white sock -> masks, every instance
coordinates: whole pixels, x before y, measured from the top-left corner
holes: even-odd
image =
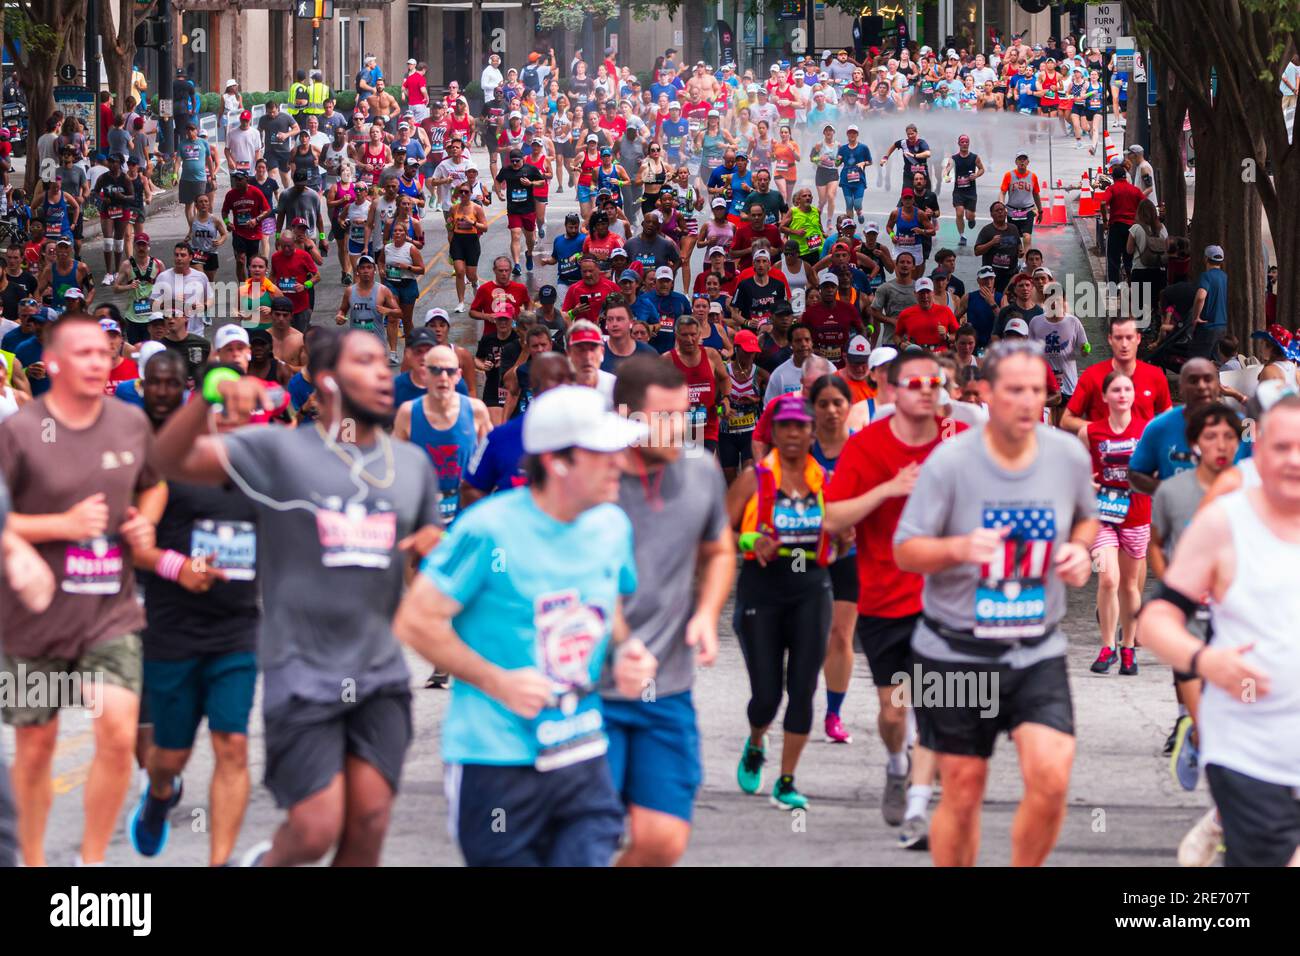
[[[906,710],[906,728],[905,746],[915,744],[918,735],[917,730],[917,726],[914,709],[909,706]]]
[[[888,753],[887,770],[890,774],[897,776],[901,775],[907,772],[908,768],[908,762],[905,750],[894,753]]]
[[[906,819],[917,816],[926,817],[933,788],[929,786],[913,785],[908,788],[907,795],[907,805],[905,813]]]
[[[1178,714],[1179,718],[1186,716],[1189,716],[1189,712],[1185,705],[1180,703],[1178,707]]]

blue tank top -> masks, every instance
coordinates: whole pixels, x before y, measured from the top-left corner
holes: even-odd
[[[914,230],[919,226],[919,213],[915,208],[911,219],[906,219],[902,208],[900,205],[895,222],[895,233],[894,244],[897,251],[911,251],[920,245],[920,237],[914,234]]]
[[[421,399],[412,406],[410,441],[425,451],[434,466],[441,494],[440,515],[445,526],[449,526],[458,515],[460,483],[475,449],[477,439],[472,406],[468,399],[460,397],[458,418],[450,429],[435,429],[426,417]]]
[[[46,223],[46,237],[55,238],[71,237],[71,230],[69,220],[69,208],[66,201],[60,191],[58,201],[53,203],[45,200],[42,205],[42,217]]]
[[[726,344],[715,323],[710,323],[710,330],[708,336],[701,341],[701,347],[711,347],[720,351],[726,348]]]
[[[609,189],[612,201],[617,205],[622,206],[621,192],[620,188],[616,183],[619,179],[617,167],[612,167],[608,172],[599,167],[596,171],[597,189]]]
[[[832,477],[839,456],[832,458],[827,455],[822,448],[819,441],[815,439],[810,451],[815,460],[826,470],[828,483]],[[856,553],[856,543],[845,552],[839,556],[837,560],[851,559]],[[874,415],[874,402],[870,407]],[[850,430],[850,436],[855,433]]]
[[[51,304],[57,309],[62,309],[64,305],[64,296],[68,290],[77,286],[78,261],[74,259],[70,269],[67,273],[60,273],[57,267],[57,262],[51,262]]]

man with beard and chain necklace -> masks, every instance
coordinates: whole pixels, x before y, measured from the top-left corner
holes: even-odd
[[[427,554],[441,535],[436,476],[421,450],[386,434],[394,419],[393,382],[384,344],[370,331],[319,329],[312,342],[307,370],[319,393],[320,419],[312,425],[291,429],[242,428],[218,436],[207,405],[221,405],[224,419],[243,425],[267,400],[265,383],[219,367],[205,373],[201,401],[191,402],[175,414],[157,437],[157,464],[170,479],[210,485],[234,481],[256,504],[259,535],[258,561],[264,608],[259,643],[266,736],[266,784],[288,816],[272,840],[254,846],[244,858],[245,864],[279,866],[312,863],[333,851],[333,865],[377,865],[412,728],[408,671],[390,625],[401,594],[408,553]]]

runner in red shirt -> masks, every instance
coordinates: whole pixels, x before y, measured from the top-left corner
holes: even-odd
[[[1126,317],[1112,320],[1107,338],[1112,352],[1112,359],[1094,364],[1083,371],[1061,421],[1061,428],[1076,433],[1086,422],[1105,418],[1108,413],[1102,387],[1106,376],[1112,371],[1120,371],[1132,379],[1135,391],[1133,415],[1147,422],[1173,405],[1165,371],[1136,358],[1140,337],[1134,318]]]
[[[1123,278],[1122,273],[1131,267],[1131,257],[1127,252],[1128,234],[1136,219],[1137,207],[1145,197],[1141,190],[1127,181],[1127,170],[1122,164],[1115,164],[1109,171],[1114,183],[1095,197],[1100,205],[1102,221],[1107,230],[1107,281],[1118,282]]]
[[[480,286],[475,293],[469,308],[469,315],[472,319],[495,322],[497,304],[504,299],[509,299],[518,314],[527,309],[529,305],[529,294],[526,286],[518,282],[511,281],[511,260],[505,256],[500,256],[493,260],[493,281]]]
[[[738,269],[743,270],[751,267],[753,244],[756,239],[765,239],[770,243],[769,252],[778,257],[784,244],[779,227],[774,224],[766,224],[764,207],[756,204],[747,210],[747,218],[738,225],[731,247],[730,254],[737,261]]]
[[[959,324],[953,312],[947,305],[934,303],[932,279],[922,277],[915,280],[914,286],[917,304],[903,309],[896,319],[895,336],[897,340],[940,351],[947,351],[954,342]]]
[[[262,190],[249,184],[245,172],[239,169],[231,170],[231,187],[224,196],[221,208],[221,217],[232,233],[232,245],[235,256],[237,277],[242,283],[247,277],[247,258],[260,253],[261,222],[273,214]]]
[[[1118,658],[1121,676],[1137,675],[1138,669],[1135,657],[1136,615],[1141,601],[1147,549],[1150,538],[1151,498],[1129,489],[1129,462],[1147,422],[1133,413],[1135,392],[1133,380],[1122,372],[1110,372],[1104,380],[1103,395],[1108,414],[1085,425],[1079,433],[1092,458],[1094,484],[1098,486],[1098,516],[1101,521],[1091,551],[1095,565],[1099,567],[1097,605],[1101,642],[1100,654],[1091,668],[1094,673],[1105,674]],[[1121,644],[1117,658],[1115,644],[1116,622],[1121,628]]]
[[[845,353],[853,333],[862,331],[861,315],[855,306],[838,300],[839,279],[831,270],[825,270],[820,274],[817,298],[808,300],[802,321],[812,329],[814,351],[840,368],[846,363]]]
[[[663,356],[681,370],[686,379],[689,395],[689,403],[686,440],[690,443],[702,442],[706,449],[716,455],[718,447],[719,407],[724,415],[730,415],[729,400],[730,379],[720,354],[712,347],[701,347],[702,324],[698,314],[703,300],[697,300],[692,314],[677,317],[675,331],[675,347]]]
[[[123,332],[119,321],[106,315],[99,320],[101,328],[107,333],[113,355],[118,357],[118,361],[110,372],[105,387],[105,393],[112,396],[115,392],[117,384],[123,381],[132,381],[140,378],[136,362],[131,358],[123,354]]]
[[[894,413],[851,436],[842,451],[826,495],[825,529],[833,533],[855,527],[859,581],[857,637],[866,654],[880,702],[878,729],[889,755],[881,810],[888,824],[902,827],[900,845],[924,850],[928,831],[927,812],[937,764],[933,753],[917,745],[912,752],[910,788],[908,784],[907,733],[907,695],[896,693],[896,674],[911,674],[911,636],[922,611],[922,575],[900,571],[893,560],[893,534],[923,462],[940,442],[964,429],[963,425],[938,417],[939,366],[933,357],[912,352],[899,355],[888,368],[888,381],[897,388]]]
[[[319,277],[316,265],[311,255],[296,246],[294,234],[289,230],[280,234],[276,249],[271,258],[271,279],[282,295],[289,299],[293,308],[293,328],[305,333],[311,322],[310,290]]]
[[[570,321],[585,319],[600,325],[603,303],[607,296],[620,291],[617,284],[602,275],[596,259],[585,254],[579,264],[582,280],[571,285],[567,290],[561,306],[566,319]]]

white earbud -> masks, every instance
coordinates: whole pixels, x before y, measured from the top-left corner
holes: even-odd
[[[332,378],[322,378],[319,383],[320,386],[323,390],[333,394],[338,392],[338,387]]]
[[[47,364],[47,370],[51,375],[58,375],[60,370],[57,361],[51,360]]]
[[[557,462],[554,467],[555,473],[561,476],[566,476],[568,473],[568,469],[565,464]]]

